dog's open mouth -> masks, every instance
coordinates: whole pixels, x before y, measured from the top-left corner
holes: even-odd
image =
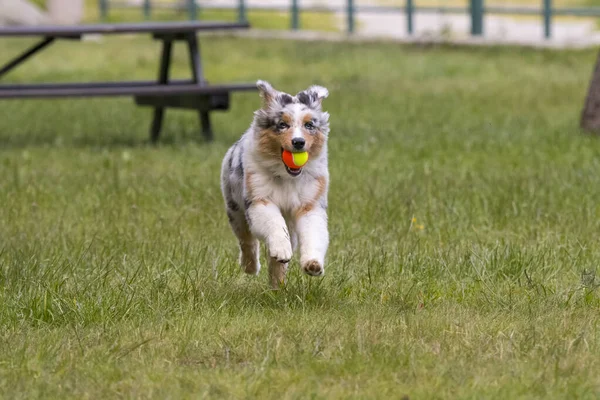
[[[293,169],[288,167],[288,166],[284,164],[287,172],[292,176],[297,176],[301,174],[302,170],[302,168]]]

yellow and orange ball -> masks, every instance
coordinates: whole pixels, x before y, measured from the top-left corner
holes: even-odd
[[[287,150],[283,150],[282,157],[283,161],[288,168],[293,169],[298,169],[304,166],[307,162],[309,157],[307,152],[291,152]]]

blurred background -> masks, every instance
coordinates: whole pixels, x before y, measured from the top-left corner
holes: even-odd
[[[598,18],[600,14],[600,0],[373,0],[91,0],[0,0],[0,22],[7,24],[33,24],[49,21],[60,23],[95,22],[123,22],[127,21],[196,19],[203,20],[249,20],[254,28],[332,32],[346,32],[368,37],[464,39],[470,37],[482,37],[490,41],[505,41],[517,43],[539,43],[552,38],[554,42],[586,44],[600,42],[598,31]]]

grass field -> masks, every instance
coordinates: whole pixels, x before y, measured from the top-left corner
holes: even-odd
[[[595,51],[554,52],[510,49],[413,48],[387,44],[329,44],[213,38],[203,41],[208,77],[214,81],[267,79],[280,88],[294,93],[314,83],[324,84],[332,92],[324,107],[331,113],[330,159],[332,180],[329,202],[331,242],[324,279],[311,279],[299,273],[297,261],[292,264],[288,286],[280,292],[269,291],[266,270],[253,279],[238,270],[236,244],[228,226],[219,189],[219,164],[227,148],[244,131],[260,101],[255,93],[235,94],[231,112],[214,115],[216,141],[202,143],[195,114],[168,111],[162,144],[156,148],[146,144],[150,113],[125,99],[2,102],[0,118],[0,398],[250,398],[273,399],[326,398],[597,398],[600,393],[600,302],[597,272],[600,256],[600,141],[578,132],[578,118],[595,57]],[[153,78],[159,45],[151,40],[114,38],[100,43],[62,43],[11,77],[11,81],[88,79]],[[26,42],[0,42],[2,58],[15,54]],[[188,62],[182,47],[176,53],[176,75],[182,77]]]

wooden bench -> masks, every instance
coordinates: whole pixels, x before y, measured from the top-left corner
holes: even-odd
[[[232,83],[220,84],[209,84],[204,78],[200,49],[197,37],[198,31],[208,31],[250,28],[247,23],[197,22],[177,22],[175,23],[151,23],[135,24],[32,27],[0,28],[0,37],[42,37],[41,41],[0,68],[0,78],[58,39],[77,40],[88,34],[150,34],[156,39],[162,41],[162,51],[157,81],[137,81],[25,84],[0,84],[0,99],[27,99],[85,97],[129,96],[134,98],[137,105],[154,107],[154,115],[150,131],[150,140],[155,143],[160,137],[165,108],[175,108],[196,110],[199,114],[203,135],[209,141],[213,136],[209,111],[229,109],[230,92],[256,90],[255,84]],[[170,80],[169,75],[173,42],[186,41],[190,58],[191,80]]]

